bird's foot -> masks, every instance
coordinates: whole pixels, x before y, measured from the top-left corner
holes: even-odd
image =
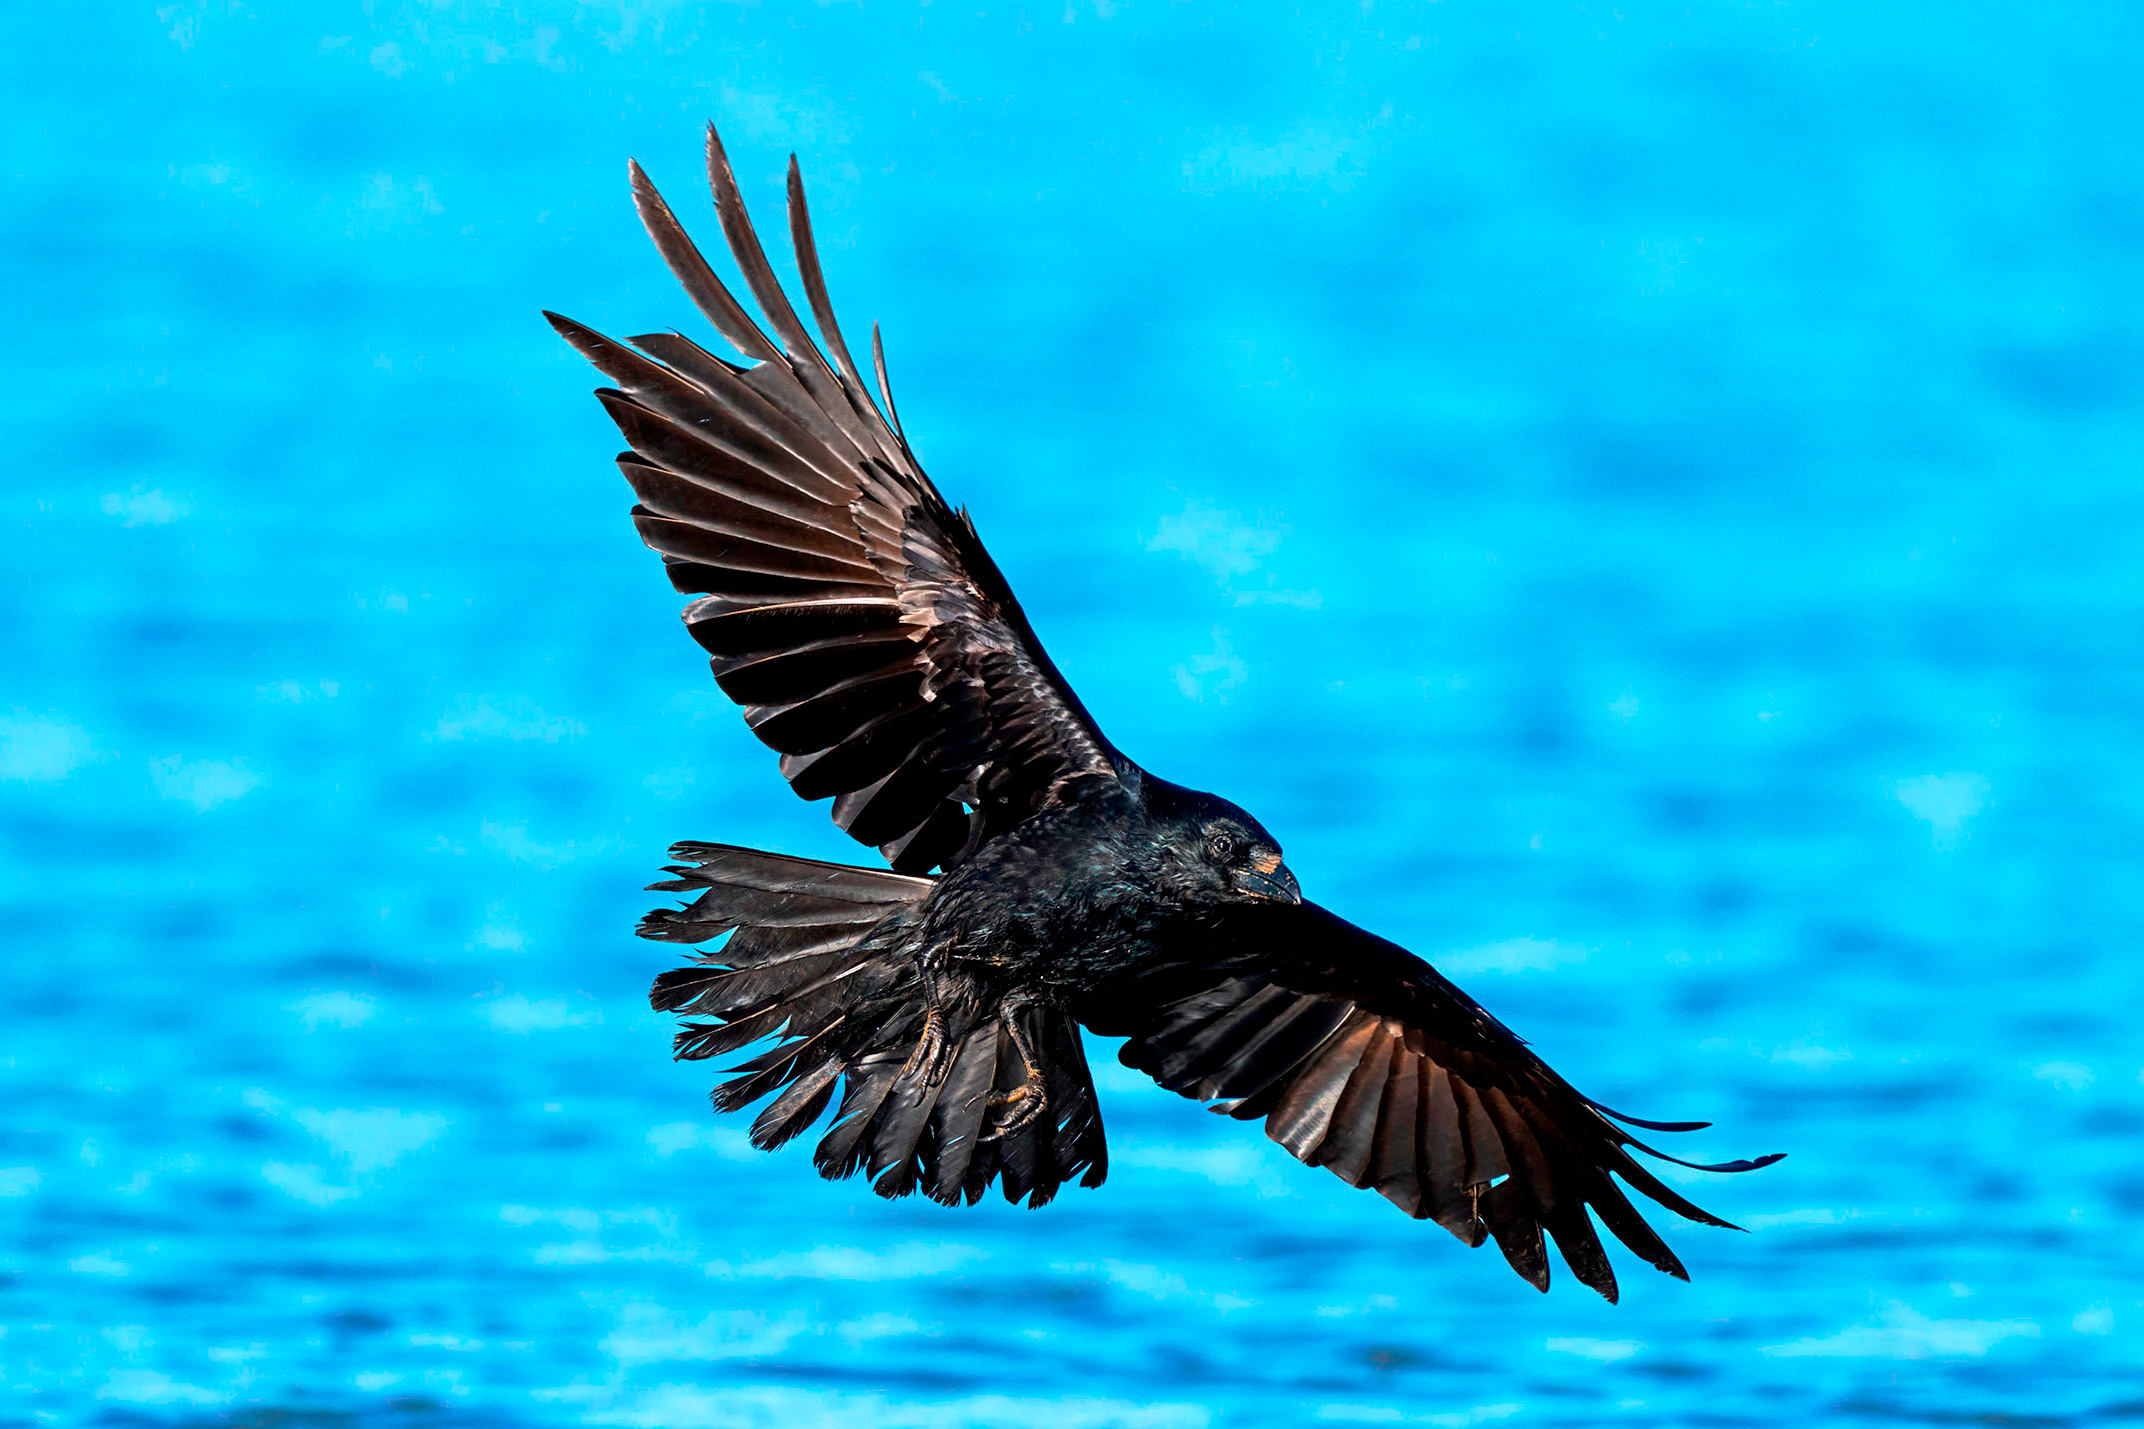
[[[942,1082],[950,1071],[952,1044],[946,1033],[945,1019],[936,1004],[927,1008],[925,1022],[916,1044],[903,1068],[902,1077],[919,1076],[925,1084],[934,1086]]]
[[[984,1141],[1006,1138],[1027,1127],[1047,1111],[1048,1101],[1044,1077],[1040,1071],[1031,1068],[1022,1084],[1008,1092],[990,1094],[985,1103],[985,1127],[979,1138]]]

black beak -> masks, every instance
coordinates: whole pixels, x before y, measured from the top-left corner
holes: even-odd
[[[1246,869],[1239,873],[1236,880],[1239,890],[1247,896],[1268,899],[1285,903],[1299,904],[1303,901],[1297,878],[1286,866],[1276,860],[1269,870]]]

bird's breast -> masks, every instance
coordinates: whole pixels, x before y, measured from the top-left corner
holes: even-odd
[[[1122,969],[1125,950],[1141,920],[1140,883],[1112,840],[1080,826],[1087,820],[1043,817],[1005,837],[939,880],[921,919],[926,954],[1034,991],[1080,992]]]

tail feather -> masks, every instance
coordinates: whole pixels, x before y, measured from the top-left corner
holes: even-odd
[[[864,1057],[845,1071],[844,1095],[834,1125],[816,1148],[814,1160],[820,1174],[827,1179],[845,1179],[862,1170],[871,1153],[870,1134],[878,1113],[900,1073],[905,1058],[895,1051]]]
[[[982,1186],[969,1193],[967,1187],[1000,1057],[1000,1044],[1008,1040],[1000,1026],[988,1026],[972,1030],[958,1055],[938,1099],[933,1130],[937,1149],[935,1173],[925,1191],[935,1200],[951,1206],[980,1198]]]
[[[944,1082],[931,1083],[916,1070],[903,1072],[881,1109],[874,1131],[868,1167],[876,1193],[889,1199],[907,1195],[916,1189],[922,1168],[919,1152]]]
[[[1008,1203],[1017,1203],[1025,1197],[1038,1207],[1054,1198],[1060,1178],[1053,1176],[1054,1161],[1042,1155],[1045,1135],[1049,1127],[1047,1118],[1039,1118],[1027,1125],[990,1143],[995,1153],[1001,1190]],[[1016,1056],[1000,1060],[999,1092],[1008,1092],[1019,1085],[1024,1073]]]
[[[876,922],[879,916],[921,899],[931,887],[930,879],[784,856],[733,846],[688,842],[675,845],[670,853],[684,862],[666,869],[676,877],[650,886],[656,891],[705,890],[686,908],[651,910],[640,927],[641,936],[663,941],[698,942],[744,926],[752,930],[801,928],[837,929]]]
[[[717,1111],[734,1111],[773,1094],[751,1129],[753,1145],[772,1150],[814,1126],[841,1092],[837,1110],[813,1157],[819,1172],[831,1180],[866,1172],[880,1195],[896,1198],[920,1190],[944,1204],[974,1203],[997,1181],[1008,1199],[1040,1206],[1076,1175],[1091,1187],[1106,1174],[1105,1139],[1077,1026],[1060,1008],[1031,1002],[1013,1013],[1042,1062],[1049,1113],[1000,1138],[986,1139],[990,1097],[1019,1087],[1029,1071],[1004,1023],[1004,993],[958,977],[941,980],[937,1004],[954,1057],[935,1083],[912,1055],[925,1024],[926,990],[902,934],[933,880],[712,844],[680,843],[660,891],[698,893],[689,905],[648,913],[639,931],[653,940],[692,943],[730,934],[716,950],[656,978],[651,1005],[706,1020],[686,1023],[677,1035],[677,1057],[716,1057],[771,1038],[771,1046],[731,1070],[712,1096]]]
[[[774,1047],[730,1070],[733,1079],[718,1086],[711,1099],[718,1112],[739,1110],[760,1098],[799,1080],[811,1080],[822,1069],[838,1074],[839,1062],[828,1054],[826,1044],[843,1029],[840,1022],[803,1041],[778,1042]]]
[[[1018,1011],[1030,1044],[1041,1058],[1048,1101],[1048,1113],[1008,1135],[978,1144],[963,1190],[971,1202],[984,1194],[994,1176],[1007,1201],[1038,1207],[1052,1200],[1065,1183],[1077,1175],[1084,1186],[1100,1185],[1107,1170],[1106,1141],[1077,1026],[1064,1011],[1048,1004],[1034,1003]],[[994,1090],[1003,1095],[1020,1086],[1028,1071],[1010,1037],[1001,1033]]]
[[[675,969],[661,975],[651,993],[651,1003],[659,1010],[674,1011],[683,1015],[704,1016],[731,1013],[759,1004],[770,995],[780,995],[800,981],[816,981],[853,964],[851,945],[785,958],[770,965],[742,968],[712,968],[702,964]]]
[[[833,1061],[821,1061],[808,1073],[800,1076],[756,1118],[750,1133],[753,1146],[763,1150],[771,1150],[785,1143],[806,1129],[822,1115],[830,1100],[841,1070]]]
[[[1107,1174],[1107,1150],[1099,1109],[1078,1026],[1070,1017],[1060,1014],[1050,1018],[1047,1073],[1055,1130],[1052,1144],[1055,1160],[1065,1179],[1084,1169],[1080,1184],[1087,1187],[1099,1186]]]

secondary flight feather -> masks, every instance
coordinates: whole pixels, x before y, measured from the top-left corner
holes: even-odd
[[[718,223],[760,319],[721,280],[636,163],[633,200],[662,257],[735,358],[720,357],[673,331],[618,342],[553,313],[550,322],[615,385],[597,393],[630,447],[617,461],[638,499],[632,519],[688,602],[683,620],[798,796],[831,800],[834,821],[891,866],[860,868],[717,844],[679,843],[662,889],[692,898],[646,915],[643,937],[719,947],[656,979],[653,1005],[685,1015],[675,1055],[716,1058],[764,1042],[713,1094],[723,1112],[771,1098],[752,1125],[754,1144],[771,1149],[825,1121],[814,1161],[828,1178],[867,1173],[879,1194],[972,1204],[991,1188],[1039,1207],[1069,1181],[1100,1185],[1108,1152],[1079,1028],[1127,1038],[1120,1058],[1166,1087],[1264,1129],[1292,1153],[1477,1246],[1492,1238],[1517,1273],[1545,1291],[1551,1238],[1574,1276],[1612,1300],[1618,1288],[1593,1220],[1648,1263],[1679,1277],[1684,1269],[1623,1188],[1696,1222],[1727,1225],[1663,1184],[1630,1154],[1655,1153],[1624,1129],[1696,1130],[1620,1116],[1581,1095],[1429,963],[1303,899],[1274,836],[1234,803],[1156,778],[1113,747],[1049,658],[964,512],[951,508],[923,471],[896,416],[876,328],[868,383],[834,320],[795,159],[788,170],[789,231],[816,340],[773,273],[712,125],[706,160]],[[1699,1169],[1751,1170],[1772,1157]]]

